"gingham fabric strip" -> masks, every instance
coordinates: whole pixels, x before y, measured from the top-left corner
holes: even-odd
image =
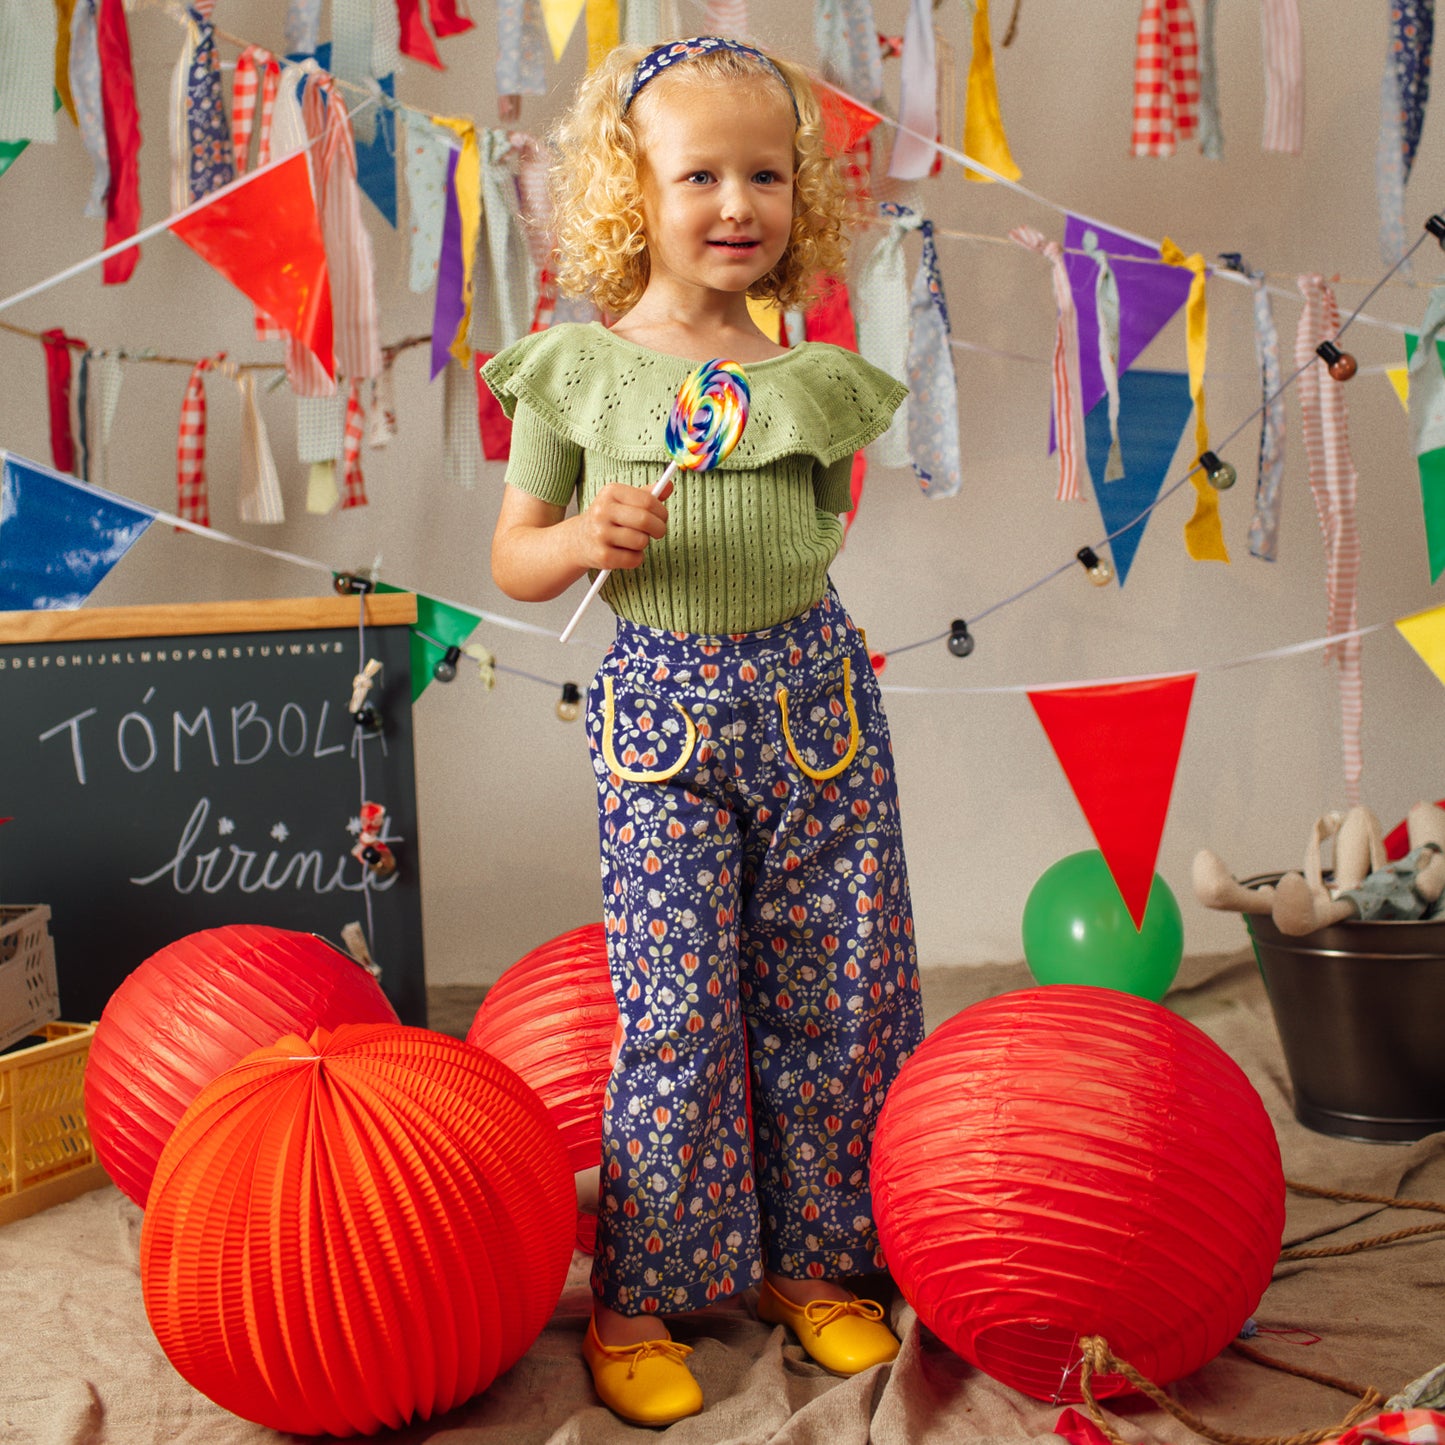
[[[0,6],[0,139],[55,143],[57,135],[53,108],[54,64],[57,36],[57,16],[53,0],[11,0]]]
[[[277,467],[271,448],[268,431],[257,404],[254,372],[242,371],[236,377],[241,405],[241,478],[238,499],[238,513],[241,521],[253,524],[276,525],[285,521],[284,508]]]
[[[703,28],[704,33],[727,36],[741,40],[747,40],[750,33],[748,0],[707,0]]]
[[[1302,150],[1304,118],[1304,67],[1302,35],[1298,0],[1261,0],[1261,13],[1265,86],[1264,128],[1262,146],[1265,151],[1299,154]]]
[[[1445,1412],[1424,1408],[1386,1410],[1358,1422],[1334,1441],[1331,1445],[1371,1445],[1374,1441],[1382,1445],[1445,1445]]]
[[[1197,37],[1188,0],[1144,0],[1136,35],[1132,152],[1135,156],[1168,156],[1174,154],[1178,142],[1193,137],[1198,131],[1199,78]]]
[[[1196,456],[1202,455],[1209,447],[1204,380],[1207,360],[1208,326],[1206,268],[1201,254],[1186,255],[1166,236],[1161,247],[1161,257],[1166,263],[1190,271],[1192,279],[1185,305],[1187,354],[1190,390],[1194,402]],[[1204,475],[1202,469],[1196,469],[1191,476],[1196,495],[1195,509],[1184,530],[1187,551],[1194,560],[1230,562],[1222,531],[1218,492]]]
[[[1296,336],[1295,363],[1302,370],[1297,382],[1310,484],[1323,534],[1326,566],[1327,634],[1351,632],[1357,627],[1361,549],[1356,514],[1358,479],[1349,446],[1348,417],[1343,384],[1333,379],[1314,352],[1320,341],[1336,336],[1341,321],[1333,292],[1321,274],[1302,274],[1296,281],[1305,301]],[[1359,638],[1329,645],[1324,657],[1336,665],[1341,709],[1341,737],[1347,802],[1353,806],[1359,803],[1362,766],[1360,738],[1363,704]]]
[[[400,33],[399,17],[394,0],[373,0],[372,45],[371,73],[378,77],[394,75],[401,68]]]
[[[938,152],[933,140],[937,133],[937,75],[931,0],[910,0],[905,32],[900,85],[899,123],[888,173],[894,179],[916,180],[928,176]]]
[[[472,366],[453,361],[445,368],[443,398],[443,472],[447,483],[469,490],[476,486],[481,474],[482,458],[474,376]]]
[[[629,45],[640,45],[650,48],[660,41],[664,32],[661,11],[661,0],[627,0],[623,7],[622,22],[623,42]],[[665,33],[676,33],[672,28]]]
[[[138,162],[141,138],[126,14],[122,0],[97,0],[97,47],[102,80],[103,111],[110,176],[104,242],[108,249],[136,233],[141,217]],[[133,273],[140,257],[139,247],[131,247],[103,261],[102,284],[124,284]]]
[[[344,427],[344,414],[340,388],[330,396],[296,398],[296,443],[298,460],[304,463],[333,460],[341,456]]]
[[[284,25],[284,45],[287,55],[314,55],[319,41],[321,0],[290,0]]]
[[[1018,180],[1022,173],[1012,156],[1003,124],[992,48],[987,0],[976,0],[972,31],[972,52],[966,85],[965,120],[963,131],[963,149],[968,156],[981,162],[999,175],[1011,180]],[[964,172],[969,181],[992,182],[993,176],[970,169]]]
[[[361,398],[361,382],[353,377],[348,388],[342,450],[342,492],[340,505],[343,510],[368,505],[361,465],[361,447],[366,428],[365,413]]]
[[[854,289],[854,312],[858,325],[858,352],[866,359],[906,385],[908,354],[908,322],[910,302],[903,250],[904,233],[919,227],[921,219],[912,211],[893,203],[882,203],[878,211],[892,222],[876,243],[859,272]],[[907,411],[910,403],[906,399],[896,412],[888,431],[869,446],[868,455],[881,466],[909,467]]]
[[[409,114],[405,122],[405,173],[409,212],[409,287],[415,293],[427,292],[436,283],[446,209],[448,162],[451,146],[444,131],[418,116]]]
[[[90,433],[89,420],[91,351],[87,349],[80,356],[77,379],[76,404],[77,454],[78,458],[77,475],[86,481],[90,481]]]
[[[180,415],[177,446],[177,515],[184,521],[208,528],[210,524],[205,468],[207,409],[204,374],[212,365],[212,358],[202,358],[191,371],[184,391]]]
[[[483,196],[484,225],[476,265],[476,291],[469,339],[471,348],[496,352],[529,332],[537,303],[537,269],[533,264],[519,210],[517,186],[508,162],[513,144],[508,132],[493,128],[481,133],[481,180]],[[460,360],[467,359],[454,348]]]
[[[330,459],[314,462],[309,466],[306,499],[306,510],[310,515],[327,515],[335,509],[340,498],[336,477],[336,460]]]
[[[956,495],[961,488],[961,469],[957,385],[949,339],[950,326],[931,222],[925,219],[921,224],[923,247],[910,298],[910,338],[906,380],[910,389],[909,422],[909,459],[924,495],[934,500]]]
[[[1084,232],[1082,248],[1097,266],[1094,298],[1097,323],[1097,352],[1099,368],[1107,395],[1110,442],[1103,479],[1106,483],[1120,479],[1125,475],[1119,437],[1119,375],[1121,307],[1117,280],[1108,256],[1102,249],[1096,232],[1091,229]]]
[[[1285,449],[1286,421],[1279,342],[1271,295],[1263,272],[1247,268],[1240,257],[1231,257],[1232,267],[1247,277],[1252,289],[1256,355],[1261,375],[1262,409],[1254,515],[1249,530],[1249,546],[1252,556],[1272,562],[1277,559]]]
[[[1062,246],[1032,227],[1018,227],[1009,232],[1011,240],[1049,260],[1057,319],[1051,366],[1053,419],[1058,442],[1059,476],[1056,499],[1062,501],[1081,500],[1080,471],[1081,463],[1080,450],[1084,433],[1079,374],[1079,349],[1077,315],[1067,275]]]
[[[46,372],[51,452],[54,465],[60,471],[74,474],[75,454],[71,420],[71,399],[72,365],[70,339],[61,328],[51,328],[42,334]]]
[[[381,372],[371,380],[371,392],[367,413],[367,444],[375,450],[384,447],[397,435],[397,423],[394,381],[395,350],[388,348],[383,350],[383,362]]]
[[[357,185],[354,142],[344,101],[329,77],[313,68],[309,74],[302,110],[309,137],[324,136],[319,147],[318,199],[329,268],[336,330],[335,356],[337,369],[349,377],[370,377],[380,370],[379,321],[372,246],[361,216],[361,194]]]
[[[1445,286],[1436,286],[1430,291],[1420,328],[1419,340],[1409,359],[1408,415],[1414,453],[1417,457],[1445,447],[1445,377],[1437,344],[1445,327]]]
[[[1221,159],[1223,155],[1223,129],[1219,111],[1217,51],[1215,41],[1215,29],[1217,0],[1202,0],[1198,37],[1199,49],[1199,136],[1201,153],[1208,159]]]
[[[375,77],[372,67],[373,35],[375,8],[374,0],[332,0],[330,73],[339,80],[364,90]],[[379,108],[371,105],[354,120],[354,139],[358,145],[371,142],[374,138]]]
[[[547,89],[544,52],[545,41],[538,0],[497,0],[497,54],[495,74],[498,95],[543,95]],[[624,7],[629,14],[635,7],[633,2]]]
[[[92,186],[82,214],[88,217],[102,217],[105,213],[105,199],[110,180],[96,31],[95,0],[77,0],[71,18],[69,62],[70,89],[82,141],[91,159],[93,170]]]
[[[219,60],[212,23],[194,5],[188,13],[197,30],[197,40],[187,80],[187,123],[190,159],[188,181],[190,200],[197,200],[234,179],[229,126],[224,105]]]
[[[95,396],[94,414],[98,422],[98,477],[103,483],[109,480],[109,444],[123,378],[123,367],[120,357],[110,352],[100,352],[95,355],[92,365],[92,390]]]
[[[586,0],[585,10],[587,29],[587,69],[592,70],[605,59],[608,53],[620,44],[620,18],[617,0]]]

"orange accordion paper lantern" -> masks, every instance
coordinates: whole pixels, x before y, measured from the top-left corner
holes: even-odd
[[[158,1340],[177,1371],[196,1388],[233,1413],[276,1430],[340,1436],[366,1434],[444,1412],[484,1389],[526,1352],[557,1305],[571,1259],[575,1193],[559,1136],[538,1098],[511,1070],[457,1039],[402,1025],[351,1025],[283,1039],[241,1061],[202,1090],[175,1130],[160,1159],[141,1233],[140,1265],[146,1310]]]
[[[1080,1338],[1097,1335],[1146,1377],[1162,1385],[1193,1372],[1225,1348],[1260,1302],[1278,1258],[1285,1216],[1285,1186],[1275,1132],[1262,1101],[1240,1068],[1198,1028],[1153,1002],[1111,989],[1058,985],[1020,990],[968,1007],[931,1034],[899,1072],[879,1117],[871,1163],[875,1209],[888,1267],[922,1321],[957,1353],[999,1381],[1042,1401],[1079,1401]],[[1100,1397],[1130,1389],[1121,1375],[1092,1381]]]
[[[98,1158],[122,1192],[145,1208],[157,1160],[182,1114],[203,1087],[243,1057],[291,1032],[307,1037],[314,1029],[346,1023],[397,1022],[396,1013],[377,982],[352,958],[316,935],[257,925],[236,925],[191,933],[149,957],[127,977],[105,1005],[92,1045],[85,1076],[86,1116]]]
[[[467,1035],[467,1042],[492,1054],[517,1072],[537,1093],[557,1124],[574,1173],[600,1165],[601,1158],[601,1116],[620,1017],[611,984],[603,925],[598,923],[580,926],[532,950],[507,969],[487,993]],[[595,1239],[595,1215],[583,1213],[578,1217],[578,1245],[590,1253]]]

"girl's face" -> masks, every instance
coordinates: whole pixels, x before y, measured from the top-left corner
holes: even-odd
[[[795,117],[789,100],[773,83],[703,83],[666,76],[653,82],[638,100],[648,102],[641,117],[643,211],[650,268],[648,291],[664,287],[682,304],[716,293],[742,293],[773,269],[787,250],[792,226]]]

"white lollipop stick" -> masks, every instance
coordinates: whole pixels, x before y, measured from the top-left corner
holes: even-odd
[[[559,636],[559,642],[567,642],[588,606],[597,595],[612,569],[601,569],[564,629]],[[673,459],[650,491],[650,496],[659,497],[678,469],[678,462]]]

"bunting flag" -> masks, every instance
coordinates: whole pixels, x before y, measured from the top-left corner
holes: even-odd
[[[255,179],[172,223],[169,229],[252,300],[259,309],[312,354],[328,376],[334,375],[332,299],[328,263],[305,153],[297,152]]]
[[[823,121],[825,150],[830,157],[844,156],[855,150],[880,122],[882,118],[880,114],[858,103],[840,91],[823,86],[818,88],[817,97]]]
[[[957,386],[950,342],[950,325],[931,221],[924,219],[920,225],[923,241],[920,263],[913,282],[909,306],[909,343],[906,375],[909,388],[908,431],[909,460],[924,496],[934,500],[955,496],[961,488],[961,469]]]
[[[966,89],[963,149],[967,156],[988,166],[992,171],[1009,180],[1018,180],[1022,173],[1012,157],[1004,128],[998,94],[987,0],[976,0],[973,18],[972,51]],[[994,177],[972,169],[965,169],[966,178],[972,181],[991,182]]]
[[[61,472],[74,473],[76,469],[75,452],[71,420],[72,344],[83,347],[84,343],[78,338],[70,338],[61,328],[53,328],[42,334],[45,357],[51,450],[53,463]]]
[[[1440,428],[1438,411],[1445,388],[1441,367],[1445,362],[1445,345],[1439,338],[1440,297],[1445,301],[1445,288],[1433,288],[1424,324],[1435,337],[1435,365],[1429,365],[1431,347],[1420,348],[1420,335],[1407,332],[1405,339],[1408,363],[1407,390],[1401,389],[1401,399],[1407,406],[1417,459],[1431,583],[1437,581],[1445,567],[1445,437]],[[1437,416],[1433,425],[1420,415],[1434,410]],[[1429,397],[1433,405],[1421,402],[1421,394]]]
[[[1193,278],[1188,272],[1161,264],[1154,246],[1072,215],[1067,215],[1064,239],[1066,266],[1078,316],[1080,347],[1081,409],[1088,415],[1107,392],[1096,343],[1099,323],[1095,294],[1098,266],[1084,251],[1085,232],[1094,229],[1099,248],[1111,258],[1120,299],[1119,373],[1127,371],[1188,298]]]
[[[82,213],[88,217],[104,217],[110,173],[105,134],[105,126],[95,13],[88,1],[74,7],[71,17],[68,60],[69,72],[69,89],[81,138],[92,164],[92,185]]]
[[[241,521],[255,524],[276,525],[284,522],[285,516],[276,463],[271,448],[268,432],[256,402],[254,372],[242,371],[236,376],[241,402],[241,477],[238,501],[238,513]]]
[[[1188,0],[1144,0],[1136,36],[1132,152],[1136,156],[1173,156],[1177,142],[1194,137],[1198,130],[1199,80],[1197,36]]]
[[[541,0],[541,10],[554,61],[560,61],[585,6],[587,0]]]
[[[444,658],[445,648],[464,645],[481,621],[480,616],[454,605],[417,593],[416,598],[417,618],[411,629],[410,644],[410,663],[413,705],[433,679],[435,665]],[[377,593],[393,593],[403,590],[384,582],[377,582]]]
[[[1265,96],[1263,147],[1265,151],[1298,154],[1302,151],[1304,107],[1303,43],[1298,0],[1261,0]]]
[[[79,608],[152,522],[156,513],[34,462],[0,450],[0,610],[46,610]]]
[[[1027,694],[1084,814],[1135,925],[1141,930],[1192,700],[1195,673],[1160,679],[1031,692]]]
[[[1381,256],[1388,266],[1401,262],[1405,256],[1404,195],[1421,136],[1428,99],[1433,32],[1434,0],[1394,0],[1390,7],[1390,35],[1380,94],[1380,131],[1377,145],[1376,178]]]
[[[920,218],[909,209],[886,203],[878,208],[891,222],[861,266],[854,289],[860,355],[906,385],[909,340],[908,325],[910,302],[903,246],[905,233],[920,228]],[[908,399],[897,410],[888,431],[870,445],[870,456],[883,467],[908,467]]]
[[[434,381],[451,361],[451,346],[467,313],[467,299],[464,293],[467,270],[462,248],[462,220],[455,181],[461,155],[459,148],[447,152],[444,223],[442,228],[430,345],[430,379]]]
[[[1349,445],[1347,407],[1342,383],[1332,378],[1315,353],[1319,342],[1337,336],[1341,320],[1334,294],[1322,275],[1305,273],[1297,281],[1305,301],[1296,336],[1295,362],[1300,371],[1297,382],[1310,484],[1323,534],[1326,566],[1327,630],[1331,636],[1352,631],[1359,625],[1357,593],[1361,547],[1356,515],[1358,480]],[[1363,705],[1360,638],[1354,637],[1325,648],[1325,660],[1336,665],[1341,709],[1341,733],[1346,799],[1350,807],[1359,804],[1362,763],[1360,740]]]
[[[544,95],[547,89],[543,52],[544,41],[539,0],[497,0],[497,54],[495,74],[498,96]]]
[[[1063,247],[1034,228],[1022,226],[1009,231],[1010,240],[1048,259],[1057,317],[1056,332],[1051,365],[1053,429],[1058,439],[1059,475],[1056,500],[1081,500],[1080,457],[1084,439],[1083,413],[1080,406],[1079,351],[1077,316],[1065,266]]]
[[[273,121],[282,74],[279,60],[258,46],[247,46],[239,54],[234,68],[232,111],[233,159],[237,175],[243,175],[250,169],[249,152],[253,130],[257,139],[257,167],[265,166],[271,160]],[[255,314],[255,333],[258,340],[277,339],[288,334],[258,307]],[[256,119],[259,95],[259,125]]]
[[[138,160],[141,141],[127,19],[122,0],[97,0],[96,21],[98,59],[101,74],[104,124],[110,181],[106,196],[105,247],[117,245],[138,231],[141,215]],[[103,261],[102,284],[123,284],[132,276],[140,256],[140,247],[131,247]]]
[[[357,184],[389,225],[396,229],[398,222],[397,151],[397,114],[389,102],[395,98],[395,74],[390,71],[377,75],[368,70],[366,87],[375,86],[383,99],[378,106],[369,107],[356,117],[353,132]],[[334,42],[316,45],[313,57],[322,71],[331,71]],[[338,17],[334,12],[332,25],[335,29]],[[289,58],[303,61],[305,56],[297,55]],[[360,38],[353,37],[353,46],[361,43]]]
[[[840,277],[830,275],[823,278],[816,289],[811,303],[803,318],[803,339],[828,343],[853,352],[858,352],[857,329],[846,284]],[[864,451],[854,453],[850,490],[852,506],[844,518],[845,537],[855,519],[862,496],[867,472],[867,457]]]
[[[909,0],[903,47],[897,134],[888,173],[893,179],[917,180],[929,176],[938,155],[935,139],[938,133],[937,88],[937,61],[934,37],[932,0]]]
[[[479,235],[475,265],[476,288],[468,337],[471,348],[495,352],[524,336],[532,324],[538,300],[537,273],[526,239],[526,228],[518,210],[518,191],[512,168],[513,139],[504,129],[492,128],[482,132],[480,176],[485,224]],[[465,362],[469,352],[464,348],[454,348],[452,353]]]
[[[1161,247],[1161,257],[1167,264],[1187,271],[1192,276],[1186,303],[1186,344],[1191,391],[1194,399],[1196,430],[1196,458],[1209,450],[1204,384],[1207,355],[1208,327],[1206,283],[1207,270],[1200,253],[1187,256],[1166,236]],[[1193,559],[1229,562],[1220,520],[1218,491],[1209,481],[1201,468],[1196,468],[1190,477],[1196,493],[1195,509],[1184,530],[1187,550]]]
[[[1404,411],[1408,414],[1409,408],[1408,393],[1409,395],[1408,367],[1392,367],[1386,369],[1386,375]],[[1409,342],[1407,337],[1407,349],[1409,349]]]
[[[1119,585],[1123,587],[1161,488],[1177,450],[1193,406],[1188,377],[1185,373],[1138,369],[1121,376],[1120,424],[1128,462],[1124,478],[1103,484],[1102,477],[1111,443],[1109,423],[1102,401],[1084,417],[1087,458]]]
[[[620,18],[617,0],[586,0],[587,42],[588,55],[587,66],[589,71],[597,67],[608,54],[620,44]],[[728,0],[733,6],[741,6],[745,12],[746,0]],[[709,33],[728,33],[709,29]]]
[[[1445,605],[1399,619],[1394,623],[1397,629],[1441,683],[1445,685]]]

